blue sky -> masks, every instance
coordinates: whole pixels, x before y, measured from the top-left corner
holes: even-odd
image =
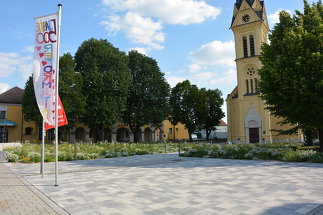
[[[50,14],[56,12],[58,3],[62,3],[61,54],[68,52],[74,54],[81,43],[90,38],[101,38],[106,39],[119,49],[126,52],[132,49],[136,49],[157,60],[162,71],[171,86],[175,86],[178,82],[188,79],[199,87],[205,87],[211,89],[221,89],[224,98],[231,92],[236,85],[236,71],[234,59],[234,51],[233,34],[230,27],[235,0],[59,0],[11,0],[1,2],[0,15],[0,93],[16,86],[23,88],[27,79],[32,74],[32,69],[34,26],[34,17]],[[292,12],[296,9],[303,11],[303,0],[264,0],[271,28],[277,20],[279,11],[283,9]]]

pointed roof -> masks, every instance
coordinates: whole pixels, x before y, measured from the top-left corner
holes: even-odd
[[[260,1],[262,0],[259,1],[262,7],[262,10],[260,11],[254,10],[254,12],[258,15],[261,20],[263,20],[263,13],[264,5],[264,1]],[[238,10],[239,10],[244,0],[236,0],[236,1],[235,5]],[[254,5],[255,0],[245,0],[249,5],[252,9],[253,3]],[[234,21],[236,17],[234,16],[233,15],[231,26],[232,26]]]
[[[236,5],[238,9],[239,9],[243,1],[244,0],[236,0]],[[253,4],[255,0],[246,0],[247,3],[252,7]]]
[[[221,119],[219,122],[218,126],[227,126],[227,124]]]
[[[0,103],[13,104],[22,104],[22,102],[24,94],[24,90],[18,87],[14,87],[1,94],[0,95]]]

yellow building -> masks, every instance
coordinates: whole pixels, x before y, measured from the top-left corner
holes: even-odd
[[[15,87],[0,95],[0,143],[15,142],[23,142],[28,141],[32,143],[41,142],[42,137],[41,133],[43,129],[36,127],[35,122],[28,122],[23,119],[22,108],[22,101],[25,90]],[[140,142],[151,142],[167,140],[185,140],[189,139],[187,129],[185,129],[184,125],[180,124],[174,126],[170,122],[166,120],[161,127],[155,127],[149,124],[141,127]],[[110,129],[104,129],[104,140],[111,142],[133,142],[133,135],[128,125],[118,123]],[[80,141],[88,141],[95,138],[95,133],[81,124],[77,124],[75,128],[71,129],[64,138],[64,140],[69,142]],[[46,142],[50,142],[53,140],[54,136],[53,130],[47,131]]]
[[[232,18],[231,28],[234,34],[235,42],[237,77],[238,85],[226,99],[227,105],[228,127],[228,140],[234,143],[239,142],[255,143],[262,142],[293,141],[301,141],[302,137],[301,133],[292,136],[284,135],[279,135],[271,130],[287,130],[289,126],[281,127],[278,123],[280,120],[275,117],[271,116],[269,112],[265,109],[265,102],[259,96],[257,89],[257,85],[259,78],[257,71],[262,66],[259,58],[261,51],[261,47],[262,43],[268,43],[268,37],[269,27],[264,2],[259,0],[237,0],[234,6],[233,19]]]

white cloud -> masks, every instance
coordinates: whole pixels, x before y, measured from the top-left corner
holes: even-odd
[[[9,89],[9,85],[5,83],[0,83],[0,94],[1,94]]]
[[[204,85],[202,86],[208,85],[208,84],[213,77],[214,79],[215,73],[209,72],[201,72],[199,73],[194,74],[191,78],[192,81],[198,85]]]
[[[153,21],[151,18],[146,18],[136,13],[128,12],[125,16],[121,17],[116,15],[106,17],[106,21],[101,22],[109,32],[117,33],[120,31],[125,31],[126,37],[130,39],[132,43],[138,44],[142,44],[147,45],[146,51],[152,49],[160,50],[164,48],[159,43],[164,42],[165,38],[164,33],[161,32],[162,28],[162,23]]]
[[[274,25],[277,23],[279,23],[279,14],[282,10],[283,12],[283,9],[278,9],[277,11],[269,15],[268,16],[269,23],[273,26]],[[290,10],[284,10],[290,14],[292,14]]]
[[[236,70],[232,69],[228,70],[224,75],[225,76],[215,79],[211,80],[211,84],[214,85],[225,84],[223,83],[230,84],[236,82]]]
[[[33,63],[29,62],[31,63],[24,63],[20,65],[19,64],[18,71],[21,73],[24,80],[27,80],[31,75],[33,71]]]
[[[14,73],[15,72],[20,72],[23,76],[23,77],[26,81],[26,73],[30,73],[31,75],[31,70],[32,66],[30,66],[32,62],[32,58],[31,56],[23,57],[21,56],[17,53],[8,53],[0,52],[0,78],[4,78],[8,77]]]
[[[189,66],[189,70],[191,73],[195,73],[201,70],[202,68],[202,66],[198,64],[192,64],[190,65]]]
[[[220,65],[228,67],[231,67],[235,65],[234,58],[235,60],[235,45],[233,41],[226,42],[218,41],[214,41],[212,42],[201,46],[198,50],[191,52],[189,57],[194,63],[202,65]]]
[[[165,41],[165,35],[162,31],[164,24],[181,25],[185,25],[201,23],[209,19],[215,19],[220,13],[220,9],[210,5],[201,0],[158,0],[160,1],[152,0],[102,0],[102,4],[107,7],[108,11],[112,11],[112,15],[106,16],[105,21],[101,22],[105,27],[106,30],[111,34],[116,34],[120,31],[124,32],[127,38],[134,44],[142,44],[147,46],[145,51],[160,50],[164,48],[161,44]]]
[[[176,86],[177,84],[186,80],[185,78],[173,76],[171,77],[166,78],[167,80],[167,81],[172,88]]]
[[[34,46],[24,46],[23,50],[21,51],[25,52],[34,53]]]
[[[165,23],[170,24],[178,24],[185,25],[204,22],[207,19],[215,19],[220,13],[220,9],[215,7],[208,4],[204,1],[190,0],[158,0],[160,1],[152,0],[102,0],[102,4],[106,6],[111,7],[116,11],[131,11],[139,14],[143,16],[155,17]]]

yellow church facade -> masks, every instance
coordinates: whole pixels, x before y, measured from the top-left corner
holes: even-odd
[[[228,96],[226,100],[227,104],[228,130],[228,141],[235,143],[239,142],[250,143],[254,143],[287,141],[291,141],[295,142],[304,140],[300,132],[294,135],[279,135],[272,130],[286,130],[291,127],[287,125],[283,126],[279,125],[280,119],[270,115],[269,111],[265,109],[266,105],[264,101],[260,97],[257,91],[259,76],[257,70],[261,68],[261,63],[259,59],[261,52],[261,47],[262,43],[268,43],[268,36],[269,28],[264,1],[256,0],[237,0],[234,6],[233,19],[232,18],[231,30],[234,32],[236,57],[237,79],[237,86]]]

